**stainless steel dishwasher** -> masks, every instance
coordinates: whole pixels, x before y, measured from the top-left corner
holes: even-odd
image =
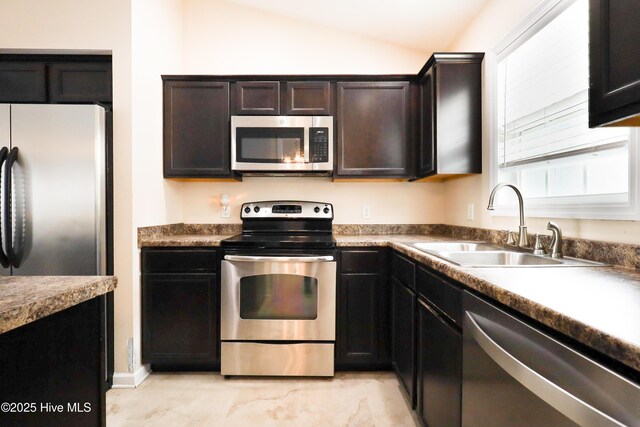
[[[470,293],[464,292],[462,426],[469,426],[594,426],[640,426],[640,386],[632,382],[562,343]]]

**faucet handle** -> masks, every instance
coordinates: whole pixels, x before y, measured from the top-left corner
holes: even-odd
[[[562,232],[558,224],[550,220],[547,225],[547,230],[552,231],[552,238],[551,242],[549,246],[549,250],[552,258],[563,258],[562,246],[563,242],[562,237]]]
[[[514,232],[509,230],[507,233],[507,239],[506,244],[508,245],[515,246],[517,242],[516,241],[515,235]]]
[[[535,255],[546,256],[547,254],[546,250],[542,244],[540,239],[540,235],[537,232],[535,235],[535,241],[533,254]]]

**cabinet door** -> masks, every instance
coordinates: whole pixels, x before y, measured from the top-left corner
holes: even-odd
[[[280,113],[279,82],[271,81],[252,81],[248,82],[236,82],[235,114],[244,115],[277,115]]]
[[[637,1],[590,0],[589,22],[590,38],[590,79],[589,102],[589,126],[593,127],[614,122],[640,114],[640,43],[640,6]],[[636,118],[620,125],[640,126],[640,118]]]
[[[337,165],[336,176],[404,177],[408,175],[408,141],[410,125],[409,102],[409,82],[342,82],[337,84],[338,97],[337,104]]]
[[[419,80],[420,103],[419,120],[419,135],[416,178],[421,178],[433,175],[451,176],[482,173],[481,155],[482,151],[482,86],[481,79],[483,54],[453,54],[438,54],[429,60],[430,65]]]
[[[392,365],[404,389],[408,395],[411,408],[415,408],[416,401],[415,386],[416,382],[415,367],[415,321],[416,297],[414,293],[396,280],[392,278]]]
[[[418,147],[418,158],[417,175],[421,177],[435,172],[435,120],[435,87],[434,80],[435,68],[431,67],[426,73],[419,85],[420,99],[420,110],[419,114],[420,132],[420,137]]]
[[[112,100],[112,77],[111,62],[103,63],[57,63],[49,66],[49,96],[50,102],[57,103],[90,103],[101,102],[110,103]]]
[[[46,94],[45,63],[16,62],[7,62],[5,63],[0,63],[0,102],[24,102],[43,103],[47,101]]]
[[[338,285],[337,320],[336,365],[337,369],[379,369],[388,368],[390,364],[389,291],[387,279],[386,250],[377,248],[359,248],[340,250],[340,277]]]
[[[329,82],[286,82],[286,115],[330,115],[330,97],[331,91]]]
[[[388,339],[385,341],[388,316],[385,309],[385,301],[389,299],[384,295],[385,287],[378,275],[363,274],[365,275],[341,275],[340,282],[339,302],[340,316],[337,347],[338,351],[337,364],[344,368],[359,369],[372,369],[389,365]]]
[[[212,364],[217,363],[219,324],[217,316],[217,301],[216,274],[188,274],[145,274],[142,278],[142,357],[144,363],[161,364],[176,366],[194,364]]]
[[[418,304],[417,383],[417,399],[416,410],[423,424],[432,427],[447,427],[460,426],[461,422],[462,353],[462,335],[436,314],[434,310],[420,300]]]
[[[164,133],[163,137],[164,153],[164,177],[230,177],[230,148],[229,129],[230,125],[229,112],[229,82],[164,81]]]

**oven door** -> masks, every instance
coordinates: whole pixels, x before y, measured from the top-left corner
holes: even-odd
[[[241,341],[335,341],[336,292],[336,263],[333,256],[251,256],[227,255],[222,263],[221,282],[221,339]]]
[[[262,170],[267,171],[281,170],[288,171],[305,171],[314,169],[309,159],[309,128],[313,126],[313,117],[299,116],[231,116],[231,123],[232,141],[231,139],[232,159],[231,165],[233,170],[256,171]]]

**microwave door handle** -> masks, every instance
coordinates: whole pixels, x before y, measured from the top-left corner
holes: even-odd
[[[227,255],[223,258],[228,261],[253,262],[253,263],[264,262],[325,262],[334,261],[333,256],[314,256],[304,257],[266,256],[249,256],[231,255]]]
[[[305,126],[304,129],[303,133],[304,143],[304,163],[309,163],[310,161],[310,147],[309,134],[310,134],[309,130],[309,126]]]

